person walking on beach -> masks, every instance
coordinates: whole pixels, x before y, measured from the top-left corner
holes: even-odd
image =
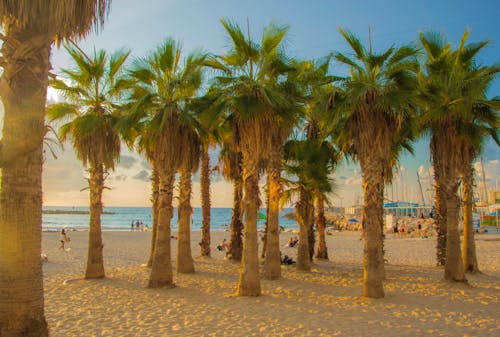
[[[132,220],[131,225],[131,230],[133,233],[134,229],[134,220]]]
[[[59,248],[61,250],[65,251],[65,242],[70,241],[69,235],[68,237],[64,228],[62,228],[60,234],[60,240],[61,244]]]

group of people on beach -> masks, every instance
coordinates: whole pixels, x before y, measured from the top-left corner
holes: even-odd
[[[132,220],[131,225],[131,231],[137,231],[146,232],[149,230],[149,226],[144,224],[142,223],[144,222],[137,220],[134,224],[134,220]],[[135,228],[134,226],[135,223]]]

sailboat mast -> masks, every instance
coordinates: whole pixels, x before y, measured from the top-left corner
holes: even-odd
[[[486,205],[488,204],[488,199],[487,194],[486,183],[485,172],[484,167],[483,158],[481,155],[480,164],[481,162],[482,177],[483,193],[482,198],[484,198],[481,203],[481,204]]]

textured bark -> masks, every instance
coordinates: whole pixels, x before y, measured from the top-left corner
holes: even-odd
[[[466,280],[463,265],[461,258],[460,243],[460,237],[458,225],[458,221],[459,199],[456,193],[459,184],[450,183],[446,185],[452,187],[447,190],[448,199],[447,197],[447,228],[446,251],[446,257],[444,278],[447,280],[465,282]]]
[[[435,188],[435,199],[436,212],[435,217],[437,233],[437,245],[436,250],[437,266],[444,266],[446,259],[446,236],[447,230],[446,226],[447,220],[446,197],[442,186],[437,174],[436,173]]]
[[[85,273],[85,278],[90,279],[101,278],[105,277],[103,257],[103,247],[101,226],[102,202],[102,194],[104,186],[103,169],[103,164],[98,164],[96,165],[91,163],[91,166],[89,170],[90,176],[89,182],[90,186],[90,218],[87,261]]]
[[[435,177],[435,202],[436,212],[435,216],[437,235],[437,245],[436,250],[437,266],[444,266],[446,259],[446,225],[447,221],[446,198],[442,181],[449,173],[443,154],[441,152],[441,146],[442,142],[436,135],[432,135],[430,143],[430,147]]]
[[[266,212],[266,218],[264,226],[264,231],[262,234],[262,242],[261,259],[265,259],[267,247],[267,245],[268,223],[270,214],[269,212],[270,198],[269,188],[266,192],[266,203],[267,207]],[[268,173],[267,178],[267,186],[269,186],[269,182],[270,178]]]
[[[157,171],[153,162],[152,175],[152,199],[151,197],[152,205],[152,233],[151,244],[150,255],[147,263],[147,267],[151,267],[152,265],[155,247],[156,245],[156,241],[158,225],[158,209],[159,187],[159,179]]]
[[[3,43],[1,52],[4,60],[3,71],[0,81],[0,93],[5,111],[3,124],[2,157],[15,159],[3,163],[0,196],[0,336],[21,336],[36,337],[49,335],[44,314],[43,277],[40,258],[41,248],[42,201],[42,145],[45,132],[44,118],[48,72],[50,67],[49,60],[51,40],[38,31],[22,31],[12,26],[4,30],[8,40]]]
[[[311,206],[306,191],[301,190],[299,194],[299,200],[296,204],[295,209],[296,215],[299,225],[299,240],[297,256],[297,270],[307,271],[311,271],[311,261],[309,251],[309,225],[311,221],[310,217],[311,213]]]
[[[242,237],[243,227],[241,209],[242,209],[243,187],[243,180],[241,176],[234,180],[233,204],[232,213],[232,217],[230,227],[230,236],[231,236],[229,245],[228,256],[231,261],[240,262],[242,257],[242,253],[243,245]]]
[[[171,259],[171,221],[173,214],[173,209],[172,202],[173,198],[174,176],[175,173],[173,169],[163,171],[158,173],[160,181],[159,185],[158,226],[156,244],[148,286],[152,288],[163,287],[174,287]]]
[[[471,273],[475,273],[479,272],[475,244],[473,222],[472,216],[473,198],[473,171],[471,165],[466,165],[463,175],[463,181],[464,205],[463,207],[464,221],[462,248],[462,259],[465,272]]]
[[[363,225],[365,233],[364,248],[364,257],[363,262],[364,266],[363,289],[363,296],[373,298],[380,298],[384,297],[383,281],[385,276],[382,247],[383,201],[383,190],[384,186],[382,178],[382,167],[375,158],[365,155],[360,160],[363,182],[364,196],[363,219]]]
[[[190,238],[191,226],[192,208],[190,203],[192,186],[191,181],[191,172],[187,170],[181,170],[180,175],[180,187],[178,213],[178,233],[177,256],[177,272],[184,273],[195,273],[194,264],[191,252],[191,240]]]
[[[308,239],[309,257],[312,262],[313,260],[314,255],[315,239],[315,218],[314,205],[312,199],[310,202],[309,210],[310,214],[308,215],[309,223],[307,227],[308,229]]]
[[[237,293],[240,296],[259,296],[261,293],[261,288],[259,272],[258,246],[257,229],[257,219],[260,201],[259,200],[259,189],[258,182],[259,178],[258,169],[258,154],[247,149],[243,154],[243,159],[244,167],[243,171],[244,183],[244,200],[245,214],[244,237],[242,263]]]
[[[316,259],[324,259],[328,260],[328,252],[327,248],[325,235],[326,221],[324,211],[324,200],[323,196],[319,195],[316,199],[316,206],[317,222],[316,220],[317,227],[318,245],[316,255]]]
[[[211,208],[210,193],[210,160],[208,150],[208,146],[204,146],[203,149],[201,162],[200,175],[201,198],[202,212],[202,229],[200,247],[201,256],[211,256],[210,246],[211,242],[210,231],[210,215]]]
[[[281,159],[282,155],[278,145],[272,149],[268,171],[268,196],[267,219],[267,226],[265,246],[267,247],[266,252],[264,266],[264,276],[268,279],[277,279],[281,277],[281,263],[280,254],[279,231],[279,204],[282,191],[280,171],[281,173]]]

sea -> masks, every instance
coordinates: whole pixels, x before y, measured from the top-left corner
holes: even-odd
[[[89,211],[88,207],[54,206],[44,206],[42,210],[56,212],[54,213],[42,213],[42,231],[58,231],[63,228],[71,230],[88,230],[89,226],[89,214],[81,214]],[[101,226],[103,231],[130,231],[132,221],[135,222],[139,221],[151,228],[152,222],[151,207],[105,207],[101,216]],[[223,231],[229,229],[229,225],[231,221],[232,208],[211,208],[211,230],[218,231]],[[293,209],[286,209],[280,212],[279,224],[286,229],[298,229],[299,227],[295,220],[291,220],[285,216],[293,211]],[[202,220],[202,212],[201,208],[194,208],[192,230],[194,231],[201,230]],[[265,221],[265,208],[259,211],[258,229],[263,228]],[[174,208],[174,215],[171,221],[172,230],[177,230],[177,210]]]

